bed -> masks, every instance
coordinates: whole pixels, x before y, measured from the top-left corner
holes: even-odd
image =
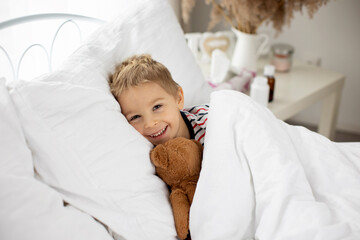
[[[210,108],[202,169],[190,214],[190,231],[193,240],[228,239],[360,239],[360,143],[337,143],[302,127],[289,125],[275,118],[269,110],[257,104],[244,94],[230,90],[214,91],[208,86],[186,42],[180,25],[166,0],[137,0],[124,2],[118,16],[107,23],[88,17],[62,14],[33,16],[0,23],[1,32],[28,20],[44,21],[57,20],[48,44],[36,45],[50,61],[45,65],[43,74],[34,77],[22,72],[25,57],[21,54],[14,58],[5,46],[5,38],[0,37],[0,54],[7,67],[1,69],[0,92],[0,239],[142,239],[177,239],[166,185],[156,176],[148,156],[153,146],[131,127],[121,114],[120,107],[110,93],[107,80],[115,65],[130,55],[147,52],[168,67],[173,77],[184,89],[186,106],[210,102]],[[67,23],[80,30],[82,21],[94,25],[84,27],[90,32],[67,57],[61,54],[60,59],[53,59],[58,33]],[[28,47],[19,47],[20,52],[27,52]]]

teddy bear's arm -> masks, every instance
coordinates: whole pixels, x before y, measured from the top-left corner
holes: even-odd
[[[187,236],[189,227],[189,216],[190,204],[187,197],[185,192],[180,189],[176,189],[171,192],[170,196],[170,200],[172,207],[175,223],[176,230],[179,238],[184,240]]]

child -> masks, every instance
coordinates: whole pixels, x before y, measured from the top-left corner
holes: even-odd
[[[112,93],[121,106],[122,113],[133,127],[155,146],[175,137],[183,137],[197,140],[203,145],[206,128],[207,115],[209,107],[208,105],[195,106],[189,109],[183,109],[184,103],[184,97],[183,90],[173,79],[168,69],[162,64],[153,59],[147,54],[131,56],[116,67],[116,71],[110,78],[110,88]]]

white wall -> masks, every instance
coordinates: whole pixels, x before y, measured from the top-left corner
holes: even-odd
[[[326,5],[319,9],[313,19],[309,19],[306,11],[296,14],[292,22],[290,27],[285,27],[283,32],[273,41],[278,42],[286,42],[292,44],[296,50],[294,57],[300,59],[317,58],[321,58],[321,67],[334,70],[342,73],[346,75],[346,80],[341,102],[338,121],[337,128],[346,131],[360,133],[360,13],[360,0],[330,0]],[[209,12],[210,8],[201,1],[197,1],[197,4],[192,14],[191,31],[206,31],[209,17]],[[292,120],[305,123],[317,124],[320,116],[320,103],[295,116]],[[263,25],[258,32],[266,32],[274,37],[274,30],[269,26]],[[228,25],[223,24],[214,29],[217,30],[227,29]]]
[[[0,21],[4,21],[13,18],[26,15],[33,14],[55,12],[71,13],[95,17],[105,20],[110,20],[116,16],[119,8],[123,7],[124,1],[114,0],[46,0],[0,0]],[[180,0],[167,0],[172,6],[179,20],[180,18]]]
[[[117,4],[117,0],[101,0],[103,1],[91,0],[87,1],[83,0],[18,0],[0,0],[0,21],[3,21],[12,18],[33,14],[56,12],[70,13],[83,15],[90,16],[106,20],[109,20],[116,16],[116,9],[120,7],[121,4]]]

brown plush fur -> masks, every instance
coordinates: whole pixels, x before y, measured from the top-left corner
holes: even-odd
[[[177,137],[179,138],[172,139],[162,144],[158,145],[151,151],[150,156],[151,160],[155,166],[158,176],[167,184],[171,187],[170,197],[175,223],[176,230],[179,238],[184,240],[187,236],[189,231],[189,214],[190,206],[192,202],[201,167],[203,147],[198,141],[186,139],[187,138]]]

